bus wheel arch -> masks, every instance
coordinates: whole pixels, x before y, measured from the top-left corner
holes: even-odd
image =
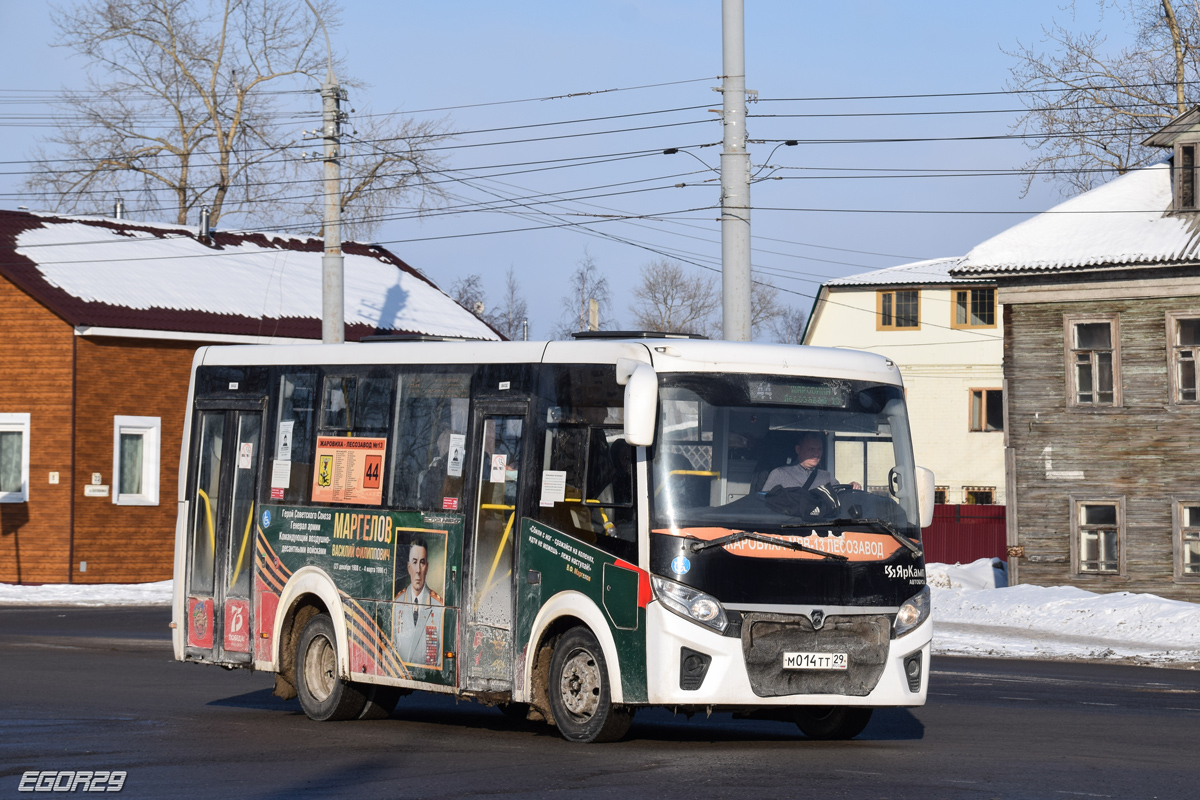
[[[273,623],[274,667],[277,674],[275,694],[284,699],[296,698],[295,656],[298,639],[313,616],[323,613],[329,616],[333,625],[336,640],[338,672],[341,677],[348,675],[348,640],[345,628],[345,614],[336,588],[326,572],[314,567],[305,567],[293,574],[281,593],[278,608],[287,610],[278,614]]]

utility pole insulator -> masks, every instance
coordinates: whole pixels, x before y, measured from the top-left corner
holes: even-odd
[[[721,167],[722,312],[723,339],[734,341],[749,341],[751,336],[750,199],[750,160],[747,146],[743,0],[722,0],[723,63],[722,114],[724,134]]]

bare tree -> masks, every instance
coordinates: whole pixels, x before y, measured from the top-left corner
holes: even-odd
[[[786,306],[781,312],[771,323],[770,328],[776,340],[784,344],[798,345],[803,343],[803,338],[807,316],[806,312],[796,307]]]
[[[1170,0],[1098,0],[1102,11],[1112,8],[1123,14],[1133,27],[1134,43],[1115,53],[1104,52],[1105,38],[1099,33],[1076,33],[1055,22],[1043,30],[1051,53],[1020,44],[1009,55],[1015,59],[1008,87],[1020,93],[1027,110],[1014,127],[1037,153],[1025,164],[1025,192],[1038,175],[1055,184],[1067,195],[1088,190],[1113,177],[1162,158],[1161,149],[1142,147],[1141,141],[1196,102],[1200,65],[1200,7],[1195,3],[1178,5]]]
[[[755,279],[752,283],[751,300],[751,339],[760,342],[776,320],[785,309],[779,301],[779,289],[768,281]]]
[[[631,307],[634,328],[649,331],[665,331],[708,335],[712,332],[714,314],[720,301],[714,276],[701,277],[687,274],[680,263],[664,259],[657,259],[642,266],[641,282],[633,291],[634,302]]]
[[[563,309],[562,316],[554,332],[555,337],[561,339],[569,338],[573,332],[588,330],[591,304],[595,302],[598,313],[598,329],[610,329],[617,323],[611,314],[611,296],[607,280],[600,272],[599,266],[587,249],[570,278],[568,292],[562,299]]]
[[[470,274],[455,281],[451,286],[449,295],[463,308],[486,321],[487,308],[485,291],[483,287],[482,278],[479,274]]]
[[[299,182],[283,183],[296,169],[300,156],[289,144],[297,132],[281,122],[282,100],[312,89],[329,66],[317,19],[304,3],[279,0],[88,0],[70,8],[56,10],[53,18],[59,32],[56,44],[83,56],[88,63],[87,88],[61,94],[55,132],[38,147],[25,189],[63,211],[93,211],[117,193],[133,198],[143,216],[185,223],[200,205],[210,206],[212,224],[231,213],[250,223],[294,219],[320,190],[318,169],[308,166]],[[367,133],[387,146],[360,147],[347,162],[347,202],[363,206],[364,212],[348,220],[350,230],[368,231],[381,203],[412,191],[436,160],[419,148],[446,135],[439,127],[380,118]],[[337,27],[337,12],[331,0],[316,0],[316,10],[329,27]]]
[[[499,305],[487,320],[495,329],[508,339],[513,340],[518,340],[522,338],[523,326],[528,317],[527,303],[521,291],[520,286],[516,278],[514,269],[511,265],[507,272],[504,293]]]

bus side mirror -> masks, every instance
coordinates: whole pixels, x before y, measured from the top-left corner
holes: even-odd
[[[657,411],[657,397],[658,387],[657,374],[651,365],[629,359],[618,359],[617,368],[617,383],[625,386],[624,409],[624,419],[625,439],[631,446],[648,446],[652,444]]]
[[[920,527],[925,528],[930,526],[933,520],[935,496],[935,475],[931,470],[918,466],[914,468],[917,488],[918,507],[920,519]]]

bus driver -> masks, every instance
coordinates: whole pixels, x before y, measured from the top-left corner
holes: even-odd
[[[417,536],[409,547],[407,566],[409,581],[408,586],[394,598],[393,615],[393,642],[400,660],[406,664],[436,668],[440,665],[442,633],[443,600],[427,585],[428,561],[428,545],[424,537]]]
[[[777,486],[786,488],[801,487],[815,488],[821,486],[835,483],[833,476],[827,470],[819,469],[818,465],[823,455],[823,437],[812,430],[801,434],[795,446],[797,457],[797,463],[776,468],[770,472],[762,488],[762,492],[767,492]],[[851,484],[853,489],[862,489],[857,481]]]

